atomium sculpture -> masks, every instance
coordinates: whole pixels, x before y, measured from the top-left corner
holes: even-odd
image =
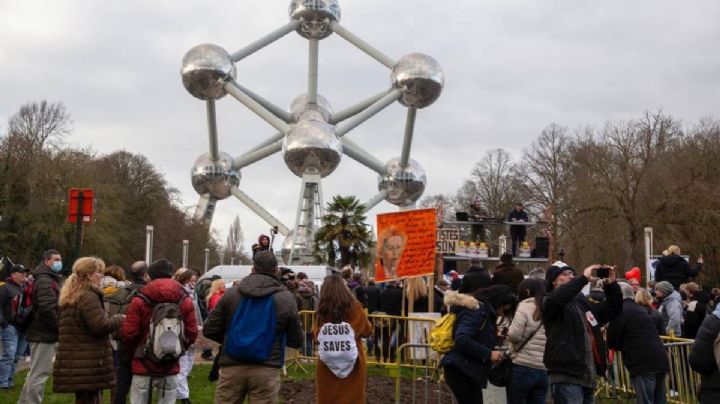
[[[181,72],[183,85],[191,95],[206,102],[209,142],[209,152],[197,157],[191,173],[193,187],[201,196],[195,214],[198,219],[210,221],[217,201],[233,195],[286,237],[283,247],[283,255],[287,264],[308,264],[314,261],[311,251],[313,237],[323,215],[321,180],[335,170],[344,154],[379,174],[377,194],[364,204],[368,210],[384,200],[403,209],[412,207],[425,191],[426,175],[421,165],[409,158],[417,110],[431,105],[440,95],[444,84],[444,73],[432,57],[414,52],[395,61],[350,32],[340,24],[340,8],[337,0],[292,0],[289,7],[290,22],[233,54],[216,45],[204,44],[193,47],[183,56]],[[309,65],[307,93],[293,99],[289,113],[237,83],[235,63],[293,31],[309,40]],[[334,33],[390,69],[391,87],[367,99],[335,113],[328,100],[318,94],[318,42]],[[295,226],[292,231],[240,189],[241,169],[281,150],[288,169],[302,179]],[[278,131],[236,159],[219,150],[214,102],[227,94],[236,99]],[[384,163],[344,136],[396,100],[408,108],[403,144],[400,157],[393,158]]]

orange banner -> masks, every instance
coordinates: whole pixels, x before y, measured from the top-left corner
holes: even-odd
[[[436,240],[436,212],[434,208],[381,214],[377,214],[377,255],[375,261],[375,280],[380,282],[411,277],[428,275],[434,273]]]

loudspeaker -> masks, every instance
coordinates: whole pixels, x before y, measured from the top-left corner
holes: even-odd
[[[532,258],[549,258],[549,237],[535,237],[535,247],[532,252]]]

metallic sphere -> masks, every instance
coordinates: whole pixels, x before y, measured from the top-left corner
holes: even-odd
[[[389,193],[385,199],[388,202],[397,206],[405,206],[413,204],[421,197],[424,191],[426,183],[426,174],[422,167],[414,160],[410,159],[408,167],[400,169],[399,158],[393,158],[388,161],[385,166],[386,174],[378,178],[378,191],[386,190]]]
[[[289,9],[289,15],[291,19],[300,21],[301,23],[297,30],[298,34],[308,39],[323,39],[329,36],[332,32],[331,23],[340,21],[340,8],[337,0],[292,0]]]
[[[304,117],[309,118],[320,119],[327,122],[333,111],[332,106],[326,98],[318,94],[317,104],[309,104],[307,94],[303,94],[296,97],[292,102],[290,108],[294,122],[299,122]],[[318,111],[320,116],[317,114],[304,114],[309,111]]]
[[[311,240],[304,234],[300,234],[296,236],[297,229],[295,229],[290,231],[283,242],[281,252],[283,260],[286,265],[291,265],[294,263],[289,262],[291,250],[293,250],[293,262],[303,257],[307,257],[312,255],[312,249],[313,245]]]
[[[335,133],[333,126],[319,120],[309,119],[294,124],[283,140],[282,148],[284,159],[288,168],[296,175],[301,177],[305,174],[317,174],[324,178],[334,171],[340,161],[342,154],[342,143]]]
[[[225,82],[234,80],[236,75],[236,69],[227,52],[222,48],[216,45],[210,44],[202,44],[192,48],[183,56],[181,72],[183,84],[187,91],[195,97],[204,100],[216,100],[222,98],[226,93],[223,87]]]
[[[209,194],[213,197],[219,200],[225,199],[231,195],[231,188],[239,186],[240,178],[240,172],[231,169],[233,158],[226,153],[220,153],[220,157],[218,161],[212,161],[208,152],[198,157],[194,163],[191,173],[192,184],[194,188],[199,195]]]
[[[440,95],[444,85],[444,74],[440,66],[436,60],[429,56],[419,53],[413,53],[403,57],[398,61],[393,69],[391,74],[393,86],[403,91],[403,95],[399,102],[406,107],[423,108],[432,104]]]

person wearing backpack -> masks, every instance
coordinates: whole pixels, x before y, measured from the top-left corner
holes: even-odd
[[[317,404],[365,403],[366,387],[366,353],[362,346],[361,338],[372,335],[372,328],[362,304],[355,298],[341,277],[335,274],[325,278],[322,285],[320,298],[313,329],[313,334],[318,344],[318,355],[316,377]]]
[[[445,380],[459,404],[483,404],[483,391],[487,386],[491,363],[499,361],[504,353],[494,349],[496,342],[496,321],[498,317],[511,315],[517,300],[509,287],[503,285],[495,285],[490,287],[478,290],[472,295],[463,294],[454,292],[446,292],[445,301],[448,305],[450,313],[454,313],[456,317],[453,332],[453,346],[450,350],[441,360],[444,371]]]
[[[157,400],[158,404],[175,404],[177,393],[177,375],[180,370],[179,359],[188,347],[193,344],[197,336],[198,326],[192,300],[181,284],[172,279],[175,267],[169,261],[162,259],[150,264],[148,271],[151,281],[136,294],[133,298],[122,326],[122,337],[129,351],[133,353],[132,364],[131,403],[150,403],[153,389],[157,387],[158,393]]]
[[[75,261],[71,274],[62,287],[59,300],[61,310],[59,321],[59,341],[53,371],[53,393],[75,393],[75,403],[101,404],[101,392],[114,386],[115,382],[110,335],[119,328],[125,316],[119,313],[109,318],[104,310],[103,293],[100,288],[105,264],[101,259],[93,257],[82,257]]]
[[[14,379],[15,367],[27,344],[25,338],[24,332],[16,326],[14,308],[19,304],[18,300],[22,289],[25,283],[26,273],[26,268],[21,265],[13,265],[9,270],[10,275],[6,280],[4,285],[0,286],[0,345],[2,348],[2,355],[0,358],[0,390],[8,390],[15,386]]]
[[[215,392],[214,403],[243,403],[246,398],[252,403],[276,403],[279,396],[281,369],[284,364],[284,354],[285,346],[297,349],[301,347],[303,342],[303,333],[294,296],[283,286],[278,277],[278,266],[277,259],[271,251],[260,251],[254,255],[252,273],[241,280],[238,286],[228,289],[208,318],[203,327],[203,332],[205,337],[221,344],[219,363],[220,367],[219,378]]]
[[[26,333],[26,338],[31,347],[31,363],[18,404],[33,404],[42,403],[45,390],[45,384],[50,374],[58,340],[58,302],[62,279],[59,274],[63,267],[61,254],[57,251],[50,249],[43,252],[43,262],[32,272],[33,280],[29,287],[32,315]]]

